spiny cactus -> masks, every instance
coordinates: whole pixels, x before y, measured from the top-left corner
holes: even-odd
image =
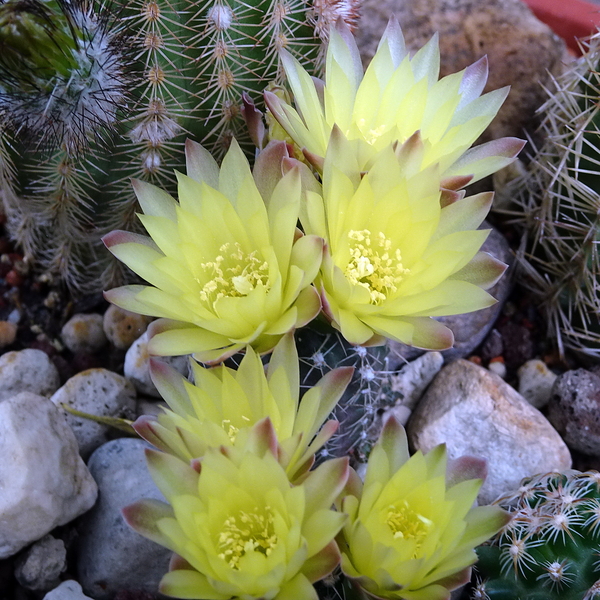
[[[597,359],[600,355],[600,256],[597,249],[600,224],[600,74],[598,67],[600,60],[600,34],[596,34],[590,41],[582,58],[573,63],[564,74],[555,81],[548,100],[539,110],[544,116],[541,132],[546,140],[535,153],[526,173],[512,182],[503,192],[506,197],[515,199],[518,211],[511,211],[514,220],[524,231],[524,240],[518,255],[521,271],[526,275],[525,282],[539,298],[547,319],[550,336],[557,340],[561,355],[566,348]]]
[[[301,379],[303,387],[312,387],[319,378],[332,369],[341,366],[351,366],[355,368],[353,377],[344,394],[338,403],[333,413],[334,418],[340,422],[339,429],[321,453],[322,457],[329,456],[344,456],[351,454],[357,461],[364,462],[379,434],[378,427],[378,412],[394,404],[391,376],[395,373],[387,367],[391,350],[389,345],[370,347],[354,346],[347,342],[339,332],[317,320],[295,332],[301,366]]]
[[[591,600],[600,598],[600,473],[593,471],[583,472],[572,471],[565,473],[549,473],[524,479],[516,492],[498,499],[495,503],[512,513],[512,519],[492,541],[476,550],[480,559],[476,567],[476,583],[471,596],[472,600]]]
[[[183,143],[189,136],[219,155],[233,136],[250,148],[240,109],[243,91],[257,101],[269,81],[282,82],[278,50],[286,48],[313,71],[318,70],[323,36],[339,15],[356,19],[356,3],[330,0],[311,3],[307,0],[260,0],[250,3],[233,0],[178,0],[172,3],[164,0],[0,0],[0,188],[11,232],[28,257],[64,280],[75,291],[97,290],[117,282],[116,268],[99,244],[100,235],[111,229],[135,229],[137,203],[129,182],[132,177],[150,181],[173,192],[174,169],[184,171]]]

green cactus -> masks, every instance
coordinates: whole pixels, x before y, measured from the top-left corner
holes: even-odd
[[[516,492],[498,499],[495,503],[512,513],[512,519],[494,539],[476,550],[480,559],[476,567],[476,583],[471,594],[472,600],[589,600],[600,598],[600,473],[593,471],[584,472],[570,471],[566,473],[549,473],[524,479]]]
[[[597,249],[600,226],[600,75],[598,69],[600,58],[600,34],[596,34],[590,41],[583,56],[569,66],[566,72],[556,80],[548,100],[540,109],[543,119],[541,133],[545,140],[534,154],[525,174],[513,181],[501,194],[516,200],[517,210],[508,212],[524,233],[523,243],[518,253],[519,265],[526,284],[539,299],[547,320],[550,337],[556,338],[561,355],[568,349],[596,359],[600,359],[600,256]]]
[[[339,429],[322,452],[322,457],[331,456],[337,457],[351,455],[356,462],[365,462],[372,447],[379,435],[379,412],[393,405],[397,394],[392,394],[392,372],[388,366],[391,350],[388,345],[369,347],[354,346],[348,343],[340,333],[318,319],[295,333],[300,362],[302,386],[308,388],[314,386],[319,378],[332,369],[341,366],[351,366],[355,368],[353,377],[344,394],[336,406],[333,415],[340,424]]]
[[[278,50],[284,47],[315,72],[319,66],[322,38],[332,22],[350,8],[349,19],[356,18],[354,4],[334,0],[311,3],[307,0],[260,0],[250,3],[233,0],[179,0],[170,3],[165,0],[0,0],[0,189],[11,232],[28,259],[63,280],[75,292],[95,291],[118,282],[117,266],[100,245],[100,235],[114,229],[136,229],[137,202],[129,183],[132,177],[150,181],[174,193],[175,169],[184,172],[183,143],[189,136],[219,156],[233,135],[251,152],[252,145],[243,123],[240,106],[243,91],[260,105],[262,91],[270,81],[282,82]]]

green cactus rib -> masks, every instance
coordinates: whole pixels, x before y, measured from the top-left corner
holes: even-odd
[[[570,471],[566,473],[547,473],[523,480],[517,491],[494,502],[512,513],[512,519],[494,539],[476,550],[480,561],[476,564],[476,582],[471,594],[472,600],[589,600],[600,598],[600,474],[595,471],[582,472]]]
[[[137,230],[137,201],[130,185],[131,178],[140,178],[175,193],[175,170],[184,172],[184,140],[191,136],[219,157],[234,135],[251,154],[253,150],[240,113],[241,96],[244,91],[260,106],[262,91],[271,81],[281,84],[284,75],[279,63],[279,49],[286,48],[313,72],[318,71],[322,45],[320,34],[348,8],[348,3],[311,3],[307,0],[258,0],[252,3],[235,0],[114,0],[110,3],[100,0],[0,0],[0,79],[0,183],[11,232],[24,251],[27,258],[66,282],[73,292],[88,292],[110,287],[123,280],[124,274],[102,249],[99,238],[111,229]],[[10,69],[24,55],[27,59],[19,70]],[[2,177],[4,171],[14,171],[12,178]]]
[[[369,347],[354,346],[348,343],[339,332],[324,323],[317,320],[296,332],[296,341],[299,354],[302,387],[311,388],[327,371],[340,366],[353,366],[355,370],[351,381],[335,409],[332,416],[340,423],[338,430],[321,453],[321,458],[333,456],[339,457],[351,455],[359,462],[365,462],[372,446],[378,437],[378,412],[393,405],[396,397],[392,392],[392,372],[388,366],[391,350],[388,345]]]
[[[517,210],[509,211],[513,221],[523,232],[523,242],[518,253],[518,263],[526,284],[539,298],[547,319],[550,336],[556,339],[561,353],[568,349],[600,360],[600,260],[597,248],[600,226],[600,75],[598,68],[600,61],[600,33],[591,39],[583,57],[574,63],[555,83],[549,98],[540,111],[544,116],[542,131],[546,141],[535,153],[525,175],[512,182],[505,193],[515,199]]]

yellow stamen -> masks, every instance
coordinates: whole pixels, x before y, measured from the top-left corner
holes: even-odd
[[[278,539],[273,526],[274,520],[270,507],[266,506],[261,512],[257,507],[253,512],[240,511],[236,516],[231,516],[225,520],[223,531],[219,534],[218,545],[220,552],[218,556],[234,569],[239,571],[239,563],[242,556],[249,552],[256,551],[269,556],[273,549],[277,545]]]
[[[400,249],[395,249],[392,253],[391,242],[382,232],[378,233],[375,243],[372,242],[370,231],[365,229],[360,231],[351,230],[348,234],[350,242],[350,260],[345,270],[345,275],[351,283],[365,287],[369,292],[372,304],[378,305],[385,301],[389,295],[397,291],[399,284],[410,270],[403,267]]]
[[[201,268],[211,275],[211,279],[204,283],[200,292],[200,297],[202,301],[209,303],[214,307],[214,303],[220,298],[225,296],[234,297],[246,296],[258,287],[270,288],[268,279],[269,269],[268,263],[259,259],[254,251],[248,254],[243,251],[240,244],[236,242],[233,246],[229,243],[224,244],[219,249],[221,253],[214,260],[199,264]]]
[[[403,539],[414,540],[416,544],[413,556],[415,558],[424,540],[427,536],[433,526],[433,522],[429,519],[411,509],[406,501],[403,501],[397,505],[390,505],[386,519],[386,523],[392,531],[394,539]]]

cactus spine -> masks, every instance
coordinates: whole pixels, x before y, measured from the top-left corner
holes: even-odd
[[[338,430],[321,453],[322,457],[331,456],[342,457],[350,454],[355,462],[365,462],[375,441],[379,436],[378,412],[393,405],[396,396],[392,392],[392,383],[391,376],[395,373],[388,368],[389,356],[391,351],[389,345],[370,347],[353,346],[347,342],[339,332],[317,320],[296,332],[296,340],[299,354],[302,386],[308,388],[314,386],[318,379],[332,369],[342,366],[351,366],[355,368],[353,377],[345,392],[334,410],[333,415],[340,425]]]
[[[550,473],[524,479],[516,492],[494,502],[512,513],[512,519],[492,541],[476,550],[480,559],[476,567],[476,583],[471,596],[473,600],[592,600],[600,598],[600,473],[593,471],[585,472],[571,471],[564,474]]]
[[[132,177],[148,180],[173,193],[174,169],[183,171],[183,141],[190,136],[218,155],[233,135],[250,146],[240,113],[241,95],[246,91],[256,102],[269,81],[282,82],[277,50],[284,47],[315,71],[318,67],[322,40],[319,36],[343,9],[334,2],[312,6],[305,0],[258,0],[252,4],[235,0],[141,0],[104,2],[97,0],[0,0],[0,187],[12,234],[30,259],[65,281],[73,291],[93,291],[113,284],[120,279],[98,239],[109,229],[135,229],[137,203],[129,182]]]
[[[600,257],[596,246],[600,229],[600,74],[597,69],[600,59],[600,34],[595,34],[581,59],[575,62],[554,83],[554,90],[540,111],[544,116],[542,130],[545,140],[533,157],[526,174],[513,181],[504,194],[515,199],[518,210],[511,212],[515,223],[524,230],[524,241],[518,255],[521,270],[526,276],[527,284],[539,298],[547,318],[550,336],[557,340],[561,353],[569,349],[596,359],[600,358]]]

